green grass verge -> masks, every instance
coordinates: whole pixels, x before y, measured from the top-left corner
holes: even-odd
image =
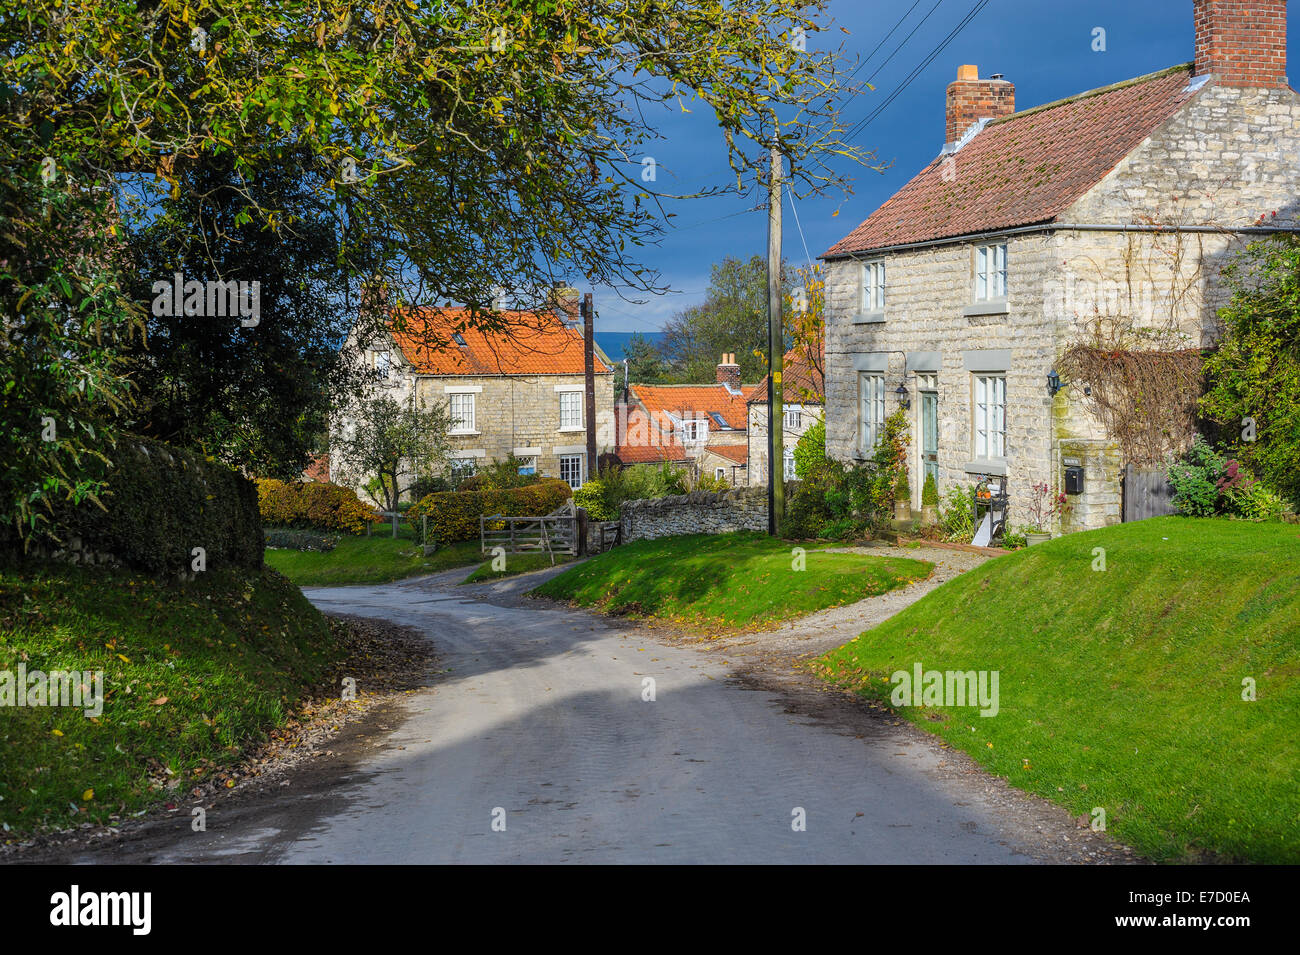
[[[1300,528],[1289,525],[1162,517],[1066,537],[993,560],[947,583],[896,616],[813,664],[820,676],[890,705],[893,672],[910,670],[999,671],[999,713],[985,719],[970,707],[897,707],[899,713],[966,752],[1017,787],[1052,799],[1080,815],[1104,808],[1109,832],[1157,861],[1185,861],[1212,852],[1225,859],[1300,863],[1300,746]],[[1245,678],[1255,680],[1257,700],[1243,701]]]
[[[423,556],[415,531],[410,525],[400,525],[398,539],[391,538],[391,527],[377,525],[371,537],[343,535],[334,549],[326,552],[302,551],[287,549],[266,549],[264,561],[301,587],[381,583],[478,563],[481,559],[480,543],[476,540],[445,545],[427,557]]]
[[[326,679],[342,653],[325,620],[290,582],[270,569],[244,575],[211,570],[188,584],[166,585],[133,573],[51,565],[0,570],[0,671],[41,670],[103,671],[104,702],[98,718],[67,706],[0,706],[0,821],[15,832],[107,820],[151,806],[167,792],[162,780],[175,780],[182,792],[238,759],[249,743],[265,740],[269,730],[283,723],[306,689]]]
[[[470,574],[462,583],[466,584],[502,578],[553,567],[551,555],[544,553],[507,554],[504,568],[500,570],[493,570],[493,560],[485,561]],[[556,554],[554,560],[556,566],[574,559],[566,555]]]
[[[758,534],[745,534],[697,535],[638,542],[613,549],[571,569],[536,588],[534,594],[598,608],[607,613],[665,618],[675,622],[722,628],[764,627],[792,617],[861,600],[930,575],[932,564],[911,559],[824,553],[817,549],[804,547],[800,558],[794,545]],[[795,569],[798,560],[805,562],[802,570]]]

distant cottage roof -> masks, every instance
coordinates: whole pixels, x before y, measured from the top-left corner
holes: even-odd
[[[580,375],[584,373],[583,337],[580,330],[565,323],[552,313],[506,310],[498,312],[502,325],[502,331],[485,330],[470,325],[471,313],[469,308],[447,308],[401,309],[389,319],[389,331],[405,359],[419,375],[460,376],[548,374]],[[598,348],[594,363],[596,374],[611,372]]]
[[[1192,98],[1192,64],[1187,64],[995,119],[950,158],[941,154],[851,233],[829,249],[821,258],[832,259],[910,244],[1052,222],[1112,171],[1121,161]]]
[[[803,346],[796,346],[785,353],[783,360],[783,402],[790,404],[804,404],[821,403],[824,399],[824,342],[818,342],[815,364],[808,360],[808,354]],[[768,397],[768,383],[765,377],[747,398],[748,404],[765,403]]]
[[[710,419],[709,428],[713,430],[719,427],[712,415],[717,414],[731,429],[746,430],[748,426],[746,403],[756,386],[742,384],[735,393],[722,384],[698,385],[648,385],[632,384],[631,389],[633,397],[639,400],[656,424],[666,429],[672,429],[671,416],[692,416]]]

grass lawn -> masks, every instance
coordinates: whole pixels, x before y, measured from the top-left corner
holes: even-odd
[[[913,606],[813,664],[822,677],[889,704],[894,671],[911,671],[917,661],[928,671],[999,671],[999,712],[986,718],[970,707],[899,706],[897,712],[969,754],[1019,788],[1050,798],[1080,816],[1104,808],[1108,831],[1156,861],[1192,861],[1209,850],[1224,859],[1300,863],[1300,526],[1169,517],[1076,534],[992,560],[937,589]],[[1256,701],[1243,701],[1245,678],[1255,680]]]
[[[789,618],[863,599],[928,576],[933,569],[931,563],[909,559],[824,553],[804,546],[805,569],[796,570],[795,545],[752,533],[720,535],[697,535],[638,542],[615,548],[561,574],[533,590],[535,594],[597,608],[607,613],[656,617],[710,628],[763,628]]]
[[[478,563],[481,559],[479,540],[460,542],[444,546],[428,557],[424,557],[414,528],[408,524],[399,526],[399,538],[392,539],[390,525],[376,526],[371,537],[343,535],[333,550],[322,552],[267,548],[264,561],[300,586],[339,586],[352,584],[381,583]]]
[[[243,576],[211,570],[192,583],[168,585],[128,572],[52,565],[0,570],[0,671],[43,670],[103,671],[104,700],[98,717],[68,706],[0,707],[0,821],[11,833],[118,818],[162,800],[172,785],[182,791],[237,760],[247,743],[265,739],[268,731],[284,722],[303,691],[326,681],[342,652],[323,618],[291,583],[269,569]]]
[[[551,567],[552,563],[551,555],[544,553],[507,554],[505,568],[494,571],[491,558],[484,562],[471,573],[462,583],[466,584],[487,581],[511,576]],[[562,564],[574,559],[564,554],[555,554],[554,565]]]

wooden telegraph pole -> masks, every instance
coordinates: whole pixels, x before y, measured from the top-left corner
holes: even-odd
[[[594,375],[594,313],[592,292],[584,293],[581,308],[584,324],[585,418],[586,422],[587,474],[588,481],[598,477],[597,462],[595,382]]]
[[[784,341],[781,312],[782,194],[783,160],[779,150],[773,146],[771,153],[769,197],[768,272],[769,365],[768,386],[768,429],[769,535],[779,537],[784,510],[783,443],[783,365]]]

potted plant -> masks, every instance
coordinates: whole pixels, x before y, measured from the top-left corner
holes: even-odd
[[[895,520],[902,521],[910,521],[912,518],[910,498],[910,486],[906,470],[900,470],[894,488],[894,500]]]
[[[936,483],[932,473],[927,473],[923,484],[922,495],[921,521],[923,526],[930,526],[936,523],[937,517],[938,496]]]

